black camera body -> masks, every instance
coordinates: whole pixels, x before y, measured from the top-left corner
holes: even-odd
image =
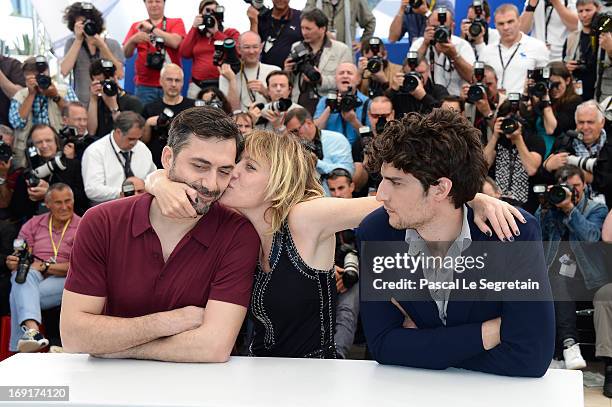
[[[381,39],[374,37],[369,40],[370,49],[374,55],[368,59],[366,69],[373,74],[377,73],[382,70],[384,66],[384,62],[383,58],[379,55],[380,51]]]
[[[112,97],[117,95],[119,90],[117,83],[111,78],[114,78],[116,72],[116,68],[111,60],[101,60],[103,75],[104,73],[105,79],[101,83],[103,93],[108,96]]]
[[[35,64],[37,72],[36,79],[37,85],[42,91],[47,90],[51,86],[52,82],[51,77],[45,73],[49,68],[47,60],[44,56],[38,55],[35,59]]]
[[[543,97],[547,95],[550,88],[550,69],[547,67],[543,68],[539,68],[532,70],[528,70],[527,74],[528,78],[534,80],[535,84],[528,86],[528,92],[529,96],[535,96],[541,99]]]
[[[471,22],[468,31],[472,38],[476,37],[484,33],[484,39],[485,43],[488,43],[488,24],[483,15],[483,11],[482,0],[473,0],[472,7],[476,16]]]
[[[438,9],[438,19],[439,25],[435,29],[432,44],[443,43],[448,43],[451,38],[451,33],[450,28],[445,25],[447,20],[447,12],[446,8],[442,7]]]
[[[59,137],[62,145],[67,145],[65,144],[72,143],[76,145],[83,142],[82,137],[79,138],[78,131],[75,127],[69,126],[65,126],[59,130]]]
[[[314,56],[302,41],[290,52],[289,57],[295,64],[294,72],[305,75],[311,83],[318,83],[321,79],[321,74],[315,69]]]
[[[518,130],[521,121],[518,113],[520,104],[521,95],[518,93],[509,93],[508,99],[511,103],[511,113],[503,118],[501,125],[502,134],[509,135],[513,133]],[[506,136],[499,139],[501,143],[508,143]]]
[[[612,12],[608,12],[598,13],[593,16],[591,23],[591,28],[595,33],[597,35],[604,33],[612,32]]]
[[[34,256],[30,253],[30,249],[27,243],[24,239],[14,239],[13,244],[14,251],[15,255],[19,258],[18,263],[15,279],[16,284],[21,284],[25,283],[30,267],[34,260]]]
[[[418,65],[418,53],[414,51],[409,51],[406,57],[407,63],[411,70],[410,72],[404,74],[404,80],[401,87],[400,86],[399,92],[404,94],[408,94],[414,91],[418,86],[419,80],[422,81],[422,75],[414,70]]]
[[[146,58],[146,66],[151,69],[157,70],[161,70],[164,65],[166,52],[165,49],[165,40],[161,37],[156,37],[154,41],[155,52],[151,52],[147,53]]]
[[[83,29],[85,34],[88,36],[93,36],[97,34],[99,30],[98,25],[94,22],[93,17],[93,7],[94,7],[91,3],[85,2],[81,2],[81,13],[83,17],[85,17],[84,25]]]
[[[469,87],[467,95],[467,102],[472,104],[483,99],[487,99],[487,89],[484,83],[483,84],[485,73],[484,63],[479,61],[475,61],[473,68],[474,72],[474,77],[476,82]]]
[[[533,190],[537,196],[543,208],[550,208],[558,205],[569,198],[574,202],[577,195],[575,188],[567,183],[560,183],[553,185],[549,190],[546,185],[534,185]]]
[[[216,6],[216,11],[212,13],[208,12],[202,15],[203,23],[197,27],[198,31],[200,35],[206,35],[206,33],[217,25],[217,29],[220,31],[223,31],[222,26],[224,19],[224,7],[219,5]]]
[[[0,162],[8,162],[12,156],[13,154],[12,150],[10,145],[0,139]]]
[[[289,109],[292,105],[292,100],[288,98],[280,98],[279,100],[272,102],[269,103],[265,105],[264,110],[270,110],[276,112],[285,112],[289,110]]]
[[[259,12],[259,16],[265,13],[270,10],[268,8],[264,6],[264,1],[262,0],[243,0],[246,2],[245,3],[249,4]]]
[[[159,127],[168,127],[173,119],[175,115],[175,114],[172,110],[168,108],[164,108],[162,112],[158,115],[158,117],[156,125]]]
[[[340,94],[341,101],[340,99],[339,107],[340,111],[345,113],[354,110],[362,105],[362,101],[358,99],[356,94],[353,92],[353,88],[349,87],[347,91]]]
[[[215,39],[214,44],[213,65],[217,66],[221,66],[223,62],[225,52],[224,49],[224,41],[222,40],[216,40]]]
[[[217,66],[221,66],[223,64],[229,64],[233,72],[237,74],[241,68],[241,62],[238,56],[235,48],[236,44],[232,38],[226,38],[228,39],[215,41],[214,44],[215,50],[213,56],[213,64]]]

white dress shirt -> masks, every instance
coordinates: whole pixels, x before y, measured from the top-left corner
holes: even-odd
[[[552,7],[546,9],[545,5],[545,1],[539,1],[534,12],[532,25],[531,36],[544,42],[550,46],[550,61],[562,60],[562,55],[563,47],[569,33],[568,29],[563,23],[556,9]],[[576,12],[576,0],[561,0],[568,9]],[[525,0],[525,8],[528,4],[530,0]]]
[[[253,103],[267,103],[266,98],[261,94],[257,92],[250,92],[247,85],[248,81],[257,80],[261,81],[264,86],[266,86],[266,78],[269,73],[281,70],[279,67],[272,65],[261,63],[257,67],[249,68],[244,67],[236,76],[238,96],[240,101],[240,106],[243,111],[248,111],[249,106]],[[229,82],[222,74],[219,78],[219,88],[224,95],[228,98],[229,88]]]
[[[85,192],[93,205],[119,198],[121,187],[125,180],[124,167],[124,157],[120,154],[121,150],[116,143],[112,132],[93,143],[85,150],[82,160],[82,170]],[[143,142],[139,141],[132,150],[131,167],[134,176],[144,180],[147,175],[157,169],[153,162],[151,152]]]
[[[461,91],[462,85],[466,83],[452,65],[450,60],[443,53],[439,53],[433,47],[435,64],[433,80],[435,84],[441,85],[447,88],[450,95],[460,95]],[[474,50],[469,42],[452,34],[451,39],[451,43],[455,46],[458,53],[469,65],[473,65],[475,58]],[[414,40],[409,51],[418,51],[423,42],[423,36]],[[425,53],[426,60],[430,63],[430,50]]]
[[[538,40],[523,33],[522,32],[519,41],[508,48],[500,43],[495,45],[491,44],[486,47],[480,56],[480,61],[491,66],[495,69],[498,80],[498,88],[506,90],[506,94],[511,93],[523,93],[528,70],[545,67],[549,61],[549,51],[544,42]]]

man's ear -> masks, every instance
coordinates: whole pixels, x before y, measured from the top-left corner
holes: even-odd
[[[440,202],[448,198],[452,189],[452,181],[446,177],[438,178],[438,184],[430,187],[431,194],[435,201]]]
[[[164,146],[161,157],[161,162],[164,169],[168,169],[172,168],[172,165],[175,158],[172,149],[168,146]]]

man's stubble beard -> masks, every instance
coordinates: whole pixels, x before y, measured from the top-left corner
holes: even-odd
[[[175,166],[173,162],[168,174],[168,177],[171,181],[178,182],[185,184],[196,190],[198,194],[213,198],[210,202],[201,202],[198,196],[194,202],[189,196],[188,198],[196,212],[199,216],[205,215],[209,211],[212,204],[219,200],[222,194],[220,190],[215,191],[211,191],[207,188],[200,185],[195,182],[191,184],[177,175],[176,176]]]

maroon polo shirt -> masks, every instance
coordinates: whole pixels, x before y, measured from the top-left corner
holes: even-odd
[[[181,240],[165,264],[159,239],[150,223],[149,212],[153,196],[145,194],[138,196],[108,202],[88,210],[80,222],[72,251],[65,288],[72,292],[86,295],[106,298],[105,315],[121,317],[135,317],[166,311],[191,305],[205,307],[209,299],[232,303],[248,307],[255,269],[260,247],[259,237],[250,222],[240,215],[216,203]]]

